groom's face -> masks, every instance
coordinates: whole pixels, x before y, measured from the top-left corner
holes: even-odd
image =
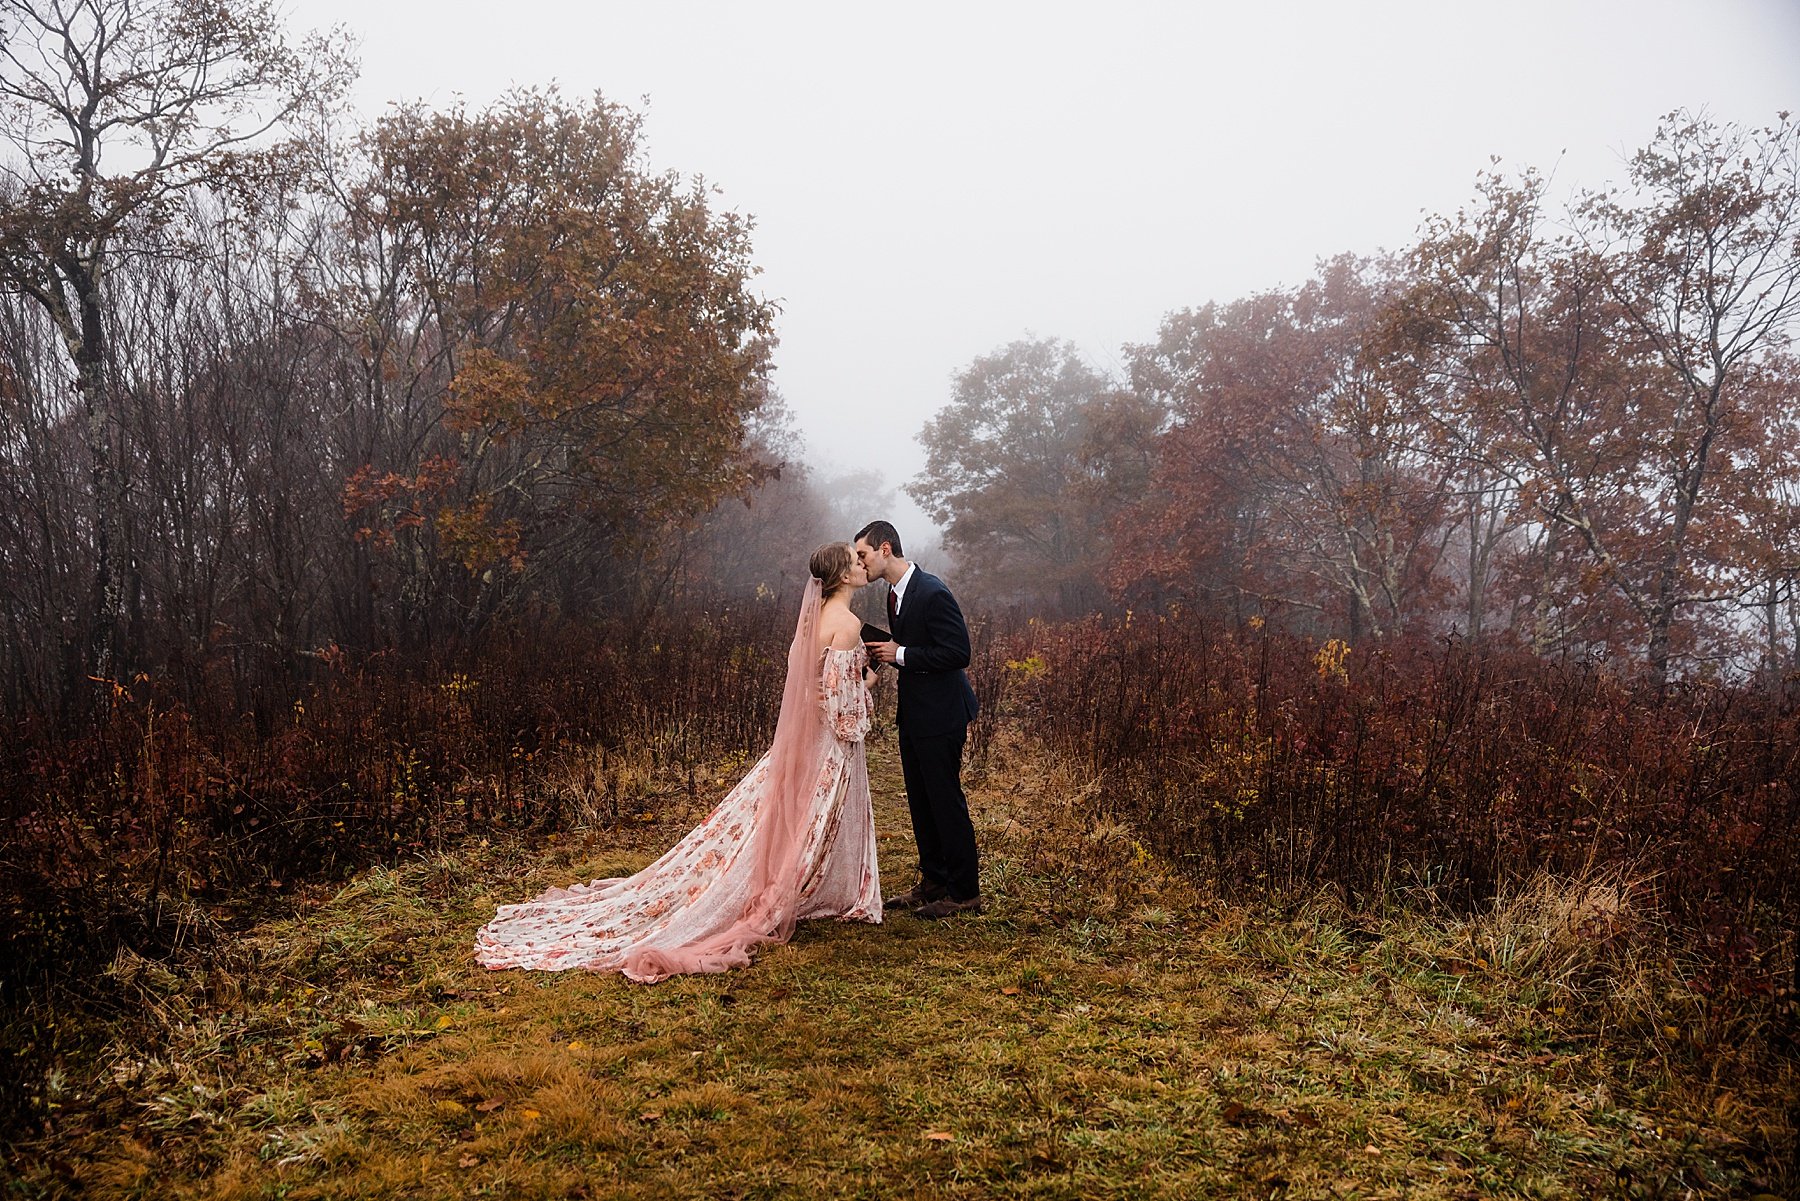
[[[889,557],[885,552],[885,542],[879,547],[872,547],[866,539],[859,539],[855,542],[854,547],[858,560],[871,580],[882,577],[885,573]]]

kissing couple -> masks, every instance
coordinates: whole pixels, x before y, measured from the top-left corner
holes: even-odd
[[[489,969],[617,971],[637,982],[654,983],[678,974],[722,971],[748,964],[754,947],[788,941],[799,920],[823,918],[880,923],[885,909],[906,909],[928,920],[980,912],[977,847],[960,776],[966,730],[978,707],[966,675],[971,644],[962,611],[945,583],[905,559],[895,526],[875,520],[849,541],[827,543],[814,551],[792,643],[775,735],[767,752],[698,826],[655,862],[632,876],[550,889],[527,902],[504,906],[476,935],[475,959]],[[903,776],[918,852],[919,879],[909,891],[882,901],[864,743],[871,716],[870,688],[881,665],[893,665],[898,675],[898,739]],[[888,583],[888,630],[866,627],[850,610],[851,595],[877,578]]]

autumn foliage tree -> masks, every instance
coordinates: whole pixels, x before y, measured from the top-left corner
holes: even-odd
[[[1393,318],[1423,340],[1424,375],[1435,382],[1433,421],[1446,453],[1460,461],[1512,546],[1502,560],[1530,642],[1539,648],[1593,646],[1643,659],[1654,679],[1666,679],[1675,663],[1731,655],[1742,634],[1742,607],[1755,591],[1779,598],[1793,546],[1784,515],[1800,453],[1791,412],[1794,378],[1786,352],[1800,308],[1795,127],[1789,122],[1756,133],[1676,115],[1632,161],[1628,191],[1582,197],[1577,229],[1550,233],[1539,178],[1486,177],[1475,209],[1430,223],[1415,253],[1416,287]],[[1497,538],[1477,547],[1487,568]]]
[[[1754,131],[1677,113],[1664,120],[1651,143],[1631,158],[1628,189],[1589,197],[1581,206],[1588,252],[1601,257],[1608,291],[1641,353],[1645,404],[1631,433],[1642,435],[1644,496],[1654,515],[1648,537],[1616,552],[1584,529],[1593,553],[1607,562],[1616,587],[1645,626],[1645,656],[1654,679],[1665,679],[1681,647],[1675,639],[1687,609],[1741,599],[1766,582],[1773,559],[1768,531],[1744,529],[1761,496],[1796,477],[1800,446],[1769,447],[1766,438],[1791,434],[1792,376],[1780,360],[1800,321],[1800,126],[1784,113],[1777,125]],[[1644,565],[1636,574],[1613,567],[1626,553]]]
[[[392,550],[403,523],[430,549],[399,569],[427,573],[419,589],[458,600],[454,621],[469,629],[534,582],[597,576],[636,536],[709,509],[722,497],[751,488],[769,466],[745,449],[747,424],[760,405],[771,340],[771,309],[751,294],[748,228],[735,214],[713,212],[705,189],[643,166],[636,115],[604,101],[575,107],[552,92],[511,95],[486,112],[403,110],[379,123],[367,141],[368,172],[352,192],[348,219],[374,259],[389,254],[405,264],[393,289],[400,323],[417,322],[443,418],[424,438],[400,445],[400,461],[362,464],[345,485],[344,508],[380,549]],[[398,498],[403,513],[384,520],[383,507]]]

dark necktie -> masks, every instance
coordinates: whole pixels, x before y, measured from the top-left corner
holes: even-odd
[[[890,621],[890,633],[897,618],[897,597],[895,592],[891,587],[887,597],[887,608]]]

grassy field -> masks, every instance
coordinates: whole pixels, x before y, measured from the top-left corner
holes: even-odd
[[[1790,1195],[1796,1190],[1793,1067],[1704,1029],[1630,949],[1628,891],[1546,885],[1474,919],[1348,913],[1326,902],[1256,912],[1194,896],[1119,828],[1097,820],[1079,784],[1004,743],[972,791],[983,847],[987,914],[937,925],[894,914],[880,927],[815,923],[744,971],[640,988],[613,976],[483,973],[469,960],[470,937],[495,906],[554,883],[628,872],[648,861],[725,789],[673,797],[626,828],[541,842],[479,842],[302,899],[290,916],[231,936],[180,964],[121,959],[112,971],[142,998],[142,1013],[95,1062],[67,1066],[50,1135],[10,1151],[4,1197],[252,1197],[1660,1197]],[[910,843],[891,740],[871,746],[884,877],[891,891],[907,883]]]

